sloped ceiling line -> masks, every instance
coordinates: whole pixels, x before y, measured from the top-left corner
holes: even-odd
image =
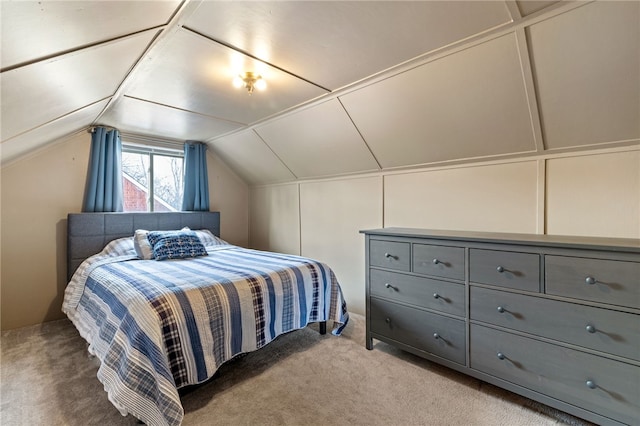
[[[485,43],[513,32],[513,28],[508,28],[501,27],[482,34],[474,36],[462,42],[457,42],[450,46],[430,52],[400,64],[392,69],[383,71],[367,77],[351,85],[332,91],[325,95],[288,109],[284,110],[277,114],[247,124],[247,126],[224,134],[216,135],[208,139],[207,142],[213,142],[249,130],[254,130],[273,121],[284,119],[310,108],[334,99],[338,99],[348,116],[348,112],[340,99],[340,97],[379,83],[430,63]],[[363,135],[363,141],[367,142]],[[353,123],[353,118],[349,118]]]
[[[252,129],[251,132],[255,134],[260,140],[268,149],[268,150],[272,152],[275,157],[295,178],[296,180],[299,179],[298,175],[293,171],[271,147],[257,131],[256,129]]]
[[[340,97],[357,92],[390,79],[394,79],[402,74],[464,51],[489,43],[506,35],[511,36],[514,41],[514,68],[520,77],[519,90],[523,94],[521,103],[524,121],[521,130],[527,134],[526,139],[531,141],[528,145],[514,140],[526,138],[513,135],[514,144],[518,147],[516,154],[504,148],[489,155],[468,152],[465,158],[440,159],[439,161],[427,161],[421,165],[448,162],[468,161],[477,158],[504,158],[536,153],[544,149],[541,133],[538,111],[527,46],[524,36],[524,29],[529,21],[543,20],[580,6],[575,4],[557,6],[553,14],[545,11],[535,13],[531,18],[523,19],[516,3],[510,3],[508,10],[513,18],[511,22],[497,26],[472,36],[414,58],[387,70],[377,73],[351,85],[334,91],[329,95],[306,103],[290,111],[284,111],[277,115],[247,126],[260,135],[259,129],[271,123],[288,119],[304,110],[311,109],[331,99],[338,100],[344,113],[360,136],[360,139],[377,165],[377,170],[412,167],[408,164],[383,164],[363,133],[358,121],[353,116]],[[215,149],[228,147],[227,134],[209,139]],[[393,137],[388,135],[386,143],[393,144]],[[269,142],[275,142],[273,132],[269,137]],[[240,135],[244,129],[231,132]],[[301,178],[296,172],[298,179],[309,178],[303,174]],[[249,183],[254,183],[254,176],[250,176]],[[291,139],[291,135],[281,134],[285,138]],[[293,170],[285,160],[285,165],[289,170]],[[282,132],[287,132],[286,126],[280,128]],[[280,143],[278,149],[282,150],[284,146]],[[276,157],[282,162],[281,155]],[[293,128],[289,128],[289,132],[294,132]],[[299,170],[299,164],[295,163],[296,166]]]
[[[35,127],[24,131],[11,137],[7,139],[2,141],[2,144],[9,142],[13,140],[21,137],[29,132],[38,130],[50,124],[60,120],[64,120],[66,118],[83,110],[88,109],[97,105],[105,101],[111,100],[113,96],[110,95],[91,103],[64,114],[64,115],[54,118]],[[78,131],[87,129],[91,126],[85,126],[85,127],[78,129]]]
[[[3,1],[0,5],[2,20],[2,72],[17,68],[116,40],[149,30],[162,28],[177,9],[172,4],[179,5],[178,1],[169,2],[157,7],[150,13],[149,6],[141,2],[123,2],[116,4],[105,2],[86,2],[27,1]],[[123,14],[122,10],[128,7],[129,14]]]
[[[144,99],[129,95],[124,95],[122,97],[136,100],[142,102],[156,105],[175,110],[182,111],[187,113],[197,115],[206,118],[211,118],[217,120],[226,122],[237,125],[243,125],[244,123],[239,122],[231,120],[221,117],[214,116],[195,111],[174,106],[150,100]]]
[[[559,14],[550,19],[538,22],[526,28],[538,99],[545,149],[552,150],[583,146],[594,146],[635,139],[640,141],[640,38],[640,3],[636,1],[630,2],[603,2],[589,3],[568,13]]]
[[[515,35],[511,32],[419,66],[388,79],[341,96],[342,101],[384,168],[398,167],[482,156],[529,152],[535,149]]]
[[[423,54],[415,58],[408,60],[389,69],[378,72],[352,84],[332,91],[328,94],[320,98],[311,100],[293,108],[285,110],[278,114],[251,123],[245,128],[228,133],[211,137],[206,141],[211,142],[249,129],[253,129],[274,120],[283,118],[302,110],[327,101],[327,100],[337,98],[396,76],[405,72],[429,63],[485,43],[505,35],[527,27],[535,23],[543,21],[563,13],[566,13],[583,6],[595,0],[585,1],[561,1],[529,15],[464,39]]]
[[[194,3],[190,3],[189,0],[183,0],[182,2],[174,12],[166,24],[159,26],[160,30],[139,57],[131,69],[127,74],[115,92],[112,98],[96,118],[93,123],[94,124],[100,120],[104,114],[123,93],[134,78],[137,70],[141,67],[142,61],[156,49],[172,32],[177,30],[181,22],[198,7]]]
[[[529,45],[524,28],[518,28],[515,32],[517,47],[523,74],[523,79],[525,86],[525,93],[527,100],[533,133],[533,137],[537,152],[541,152],[545,149],[541,123],[541,119],[537,96],[537,91],[535,85],[535,80],[533,76],[533,70],[530,55]]]
[[[521,12],[516,1],[514,0],[505,0],[505,5],[512,19],[512,22],[520,20],[523,17]]]
[[[344,105],[340,98],[336,98],[347,116],[360,136],[361,139],[377,165],[379,170],[382,170],[383,168],[380,162],[362,134],[360,130],[355,122]]]
[[[75,51],[67,54],[2,73],[1,87],[2,93],[2,116],[3,122],[1,132],[3,140],[39,126],[54,119],[62,117],[69,113],[113,94],[139,57],[139,54],[155,35],[156,30],[149,30],[95,46]],[[85,127],[88,123],[83,123],[80,127]]]
[[[118,25],[107,25],[103,22],[115,23],[113,17],[101,21],[97,32],[93,32],[91,22],[105,6],[90,7],[81,3],[45,3],[32,6],[27,2],[16,5],[2,4],[3,11],[8,13],[11,25],[9,32],[2,34],[15,42],[24,42],[24,46],[13,44],[3,44],[3,59],[12,64],[1,69],[4,80],[8,74],[17,73],[27,76],[33,74],[30,69],[37,67],[43,71],[36,80],[46,80],[50,76],[45,72],[53,67],[55,72],[61,73],[61,69],[54,66],[64,61],[74,63],[72,58],[85,55],[89,52],[143,38],[150,32],[155,32],[147,44],[147,48],[166,25],[151,22],[152,18],[146,20],[152,24],[141,28],[131,19],[122,18],[126,23],[120,26],[129,30],[117,35]],[[83,105],[69,100],[78,98],[77,89],[68,86],[62,94],[61,104],[67,107],[57,107],[58,115],[33,123],[18,134],[2,139],[3,147],[11,147],[2,151],[2,165],[11,161],[19,154],[21,145],[26,153],[30,149],[36,149],[47,142],[47,136],[58,139],[61,129],[69,129],[69,118],[73,117],[76,121],[75,131],[68,133],[70,135],[87,128],[110,104],[122,83],[131,72],[146,50],[129,43],[130,53],[141,52],[139,56],[131,61],[121,75],[119,70],[109,95],[97,99],[84,96]],[[73,80],[61,76],[54,78],[47,88],[42,85],[33,85],[45,91],[38,97],[45,100],[48,89],[53,93],[61,91],[55,84],[62,87]],[[77,64],[73,67],[67,66],[66,74],[73,75],[77,73],[83,85],[90,84],[90,80],[83,79],[83,69],[93,69],[92,66],[82,67]],[[58,32],[52,29],[63,22],[63,16],[75,15],[84,22],[77,26],[71,22],[64,26],[64,31]],[[33,36],[21,38],[26,28],[39,23],[42,29],[38,32],[46,38],[40,39]],[[5,106],[9,98],[13,98],[12,84],[4,85],[2,89]],[[43,55],[46,51],[37,46],[46,46],[50,45],[58,48],[54,53]],[[73,34],[58,39],[56,34]],[[16,52],[32,52],[30,59],[27,53],[16,54]],[[108,35],[102,38],[93,38],[97,35]],[[29,59],[16,62],[19,57]],[[102,67],[111,67],[111,61]],[[18,84],[25,83],[23,77]],[[172,9],[171,17],[176,12]]]
[[[101,117],[104,113],[112,104],[122,92],[124,87],[126,83],[130,77],[135,71],[139,65],[141,61],[146,55],[149,50],[154,43],[162,33],[162,30],[159,30],[152,39],[144,50],[136,60],[114,92],[111,98],[105,107],[95,119],[92,124],[96,124]]]
[[[431,62],[444,57],[486,42],[493,38],[515,31],[517,40],[518,50],[525,88],[526,97],[534,142],[534,148],[531,154],[545,150],[540,121],[539,108],[536,96],[536,90],[532,74],[527,42],[524,36],[524,28],[531,22],[539,22],[550,18],[559,14],[564,13],[585,5],[587,3],[575,3],[573,4],[560,4],[553,6],[553,14],[547,10],[542,10],[535,13],[524,22],[517,22],[507,28],[501,28],[477,38],[475,42],[468,40],[457,48],[429,55],[423,63]],[[379,78],[374,78],[371,82],[346,89],[340,92],[348,93],[358,90],[368,85],[375,84],[385,79],[394,77],[397,73],[391,76],[386,75]],[[340,97],[343,93],[334,93],[331,97]],[[502,154],[503,156],[510,157],[515,154]],[[314,103],[324,102],[327,98],[316,102]],[[283,117],[278,115],[275,120]],[[519,13],[515,9],[514,14]],[[380,160],[374,156],[377,162]],[[358,127],[354,121],[354,126]],[[366,145],[370,148],[365,140]],[[305,105],[309,107],[313,105]]]
[[[70,54],[102,45],[121,40],[138,35],[150,30],[157,29],[161,29],[165,27],[165,25],[158,25],[158,26],[147,28],[119,36],[86,44],[43,56],[27,61],[11,65],[0,69],[0,73],[10,71],[57,57],[61,57],[65,55]]]
[[[415,154],[400,158],[401,147],[384,148],[411,139],[408,148],[430,145],[421,158],[427,164],[490,157],[539,154],[546,151],[615,143],[638,134],[638,122],[628,116],[638,108],[630,105],[636,83],[615,82],[616,64],[629,73],[637,45],[620,31],[638,31],[638,24],[629,21],[631,5],[611,14],[621,2],[562,1],[442,2],[257,2],[253,3],[188,0],[159,3],[129,1],[112,6],[105,2],[34,3],[17,18],[6,18],[17,30],[6,33],[14,37],[7,45],[18,53],[4,70],[25,71],[19,80],[5,74],[9,87],[2,86],[16,114],[5,114],[5,135],[32,147],[45,133],[99,122],[118,127],[125,132],[204,140],[235,166],[250,184],[343,173],[326,162],[322,170],[302,169],[298,161],[305,156],[317,160],[333,149],[331,163],[349,157],[347,171],[381,169],[417,166]],[[108,73],[98,69],[92,56],[70,66],[74,90],[59,89],[58,80],[40,81],[51,74],[65,75],[54,64],[31,72],[26,64],[64,60],[66,55],[116,42],[146,31],[149,36],[134,46],[120,48],[120,67]],[[265,95],[248,96],[230,86],[235,58],[247,69],[254,65],[270,67],[274,76]],[[603,41],[613,33],[626,53],[615,58]],[[618,122],[605,114],[592,106],[618,103]],[[38,32],[32,23],[40,19],[63,24],[68,31],[54,31],[60,25],[48,25]],[[414,120],[412,131],[399,125],[409,114]],[[95,13],[103,13],[102,28],[96,26]],[[336,144],[338,126],[347,142]],[[16,21],[32,22],[25,33]],[[371,156],[369,166],[358,165],[361,159]],[[560,74],[568,69],[574,70],[567,80]],[[556,35],[565,47],[554,47]],[[32,96],[20,95],[19,84]],[[376,120],[369,119],[377,109],[380,114]],[[484,80],[475,78],[474,73],[484,73]],[[292,151],[301,149],[303,155],[292,156]],[[21,40],[32,44],[22,50]],[[11,126],[21,137],[12,137]],[[491,90],[477,89],[490,83]],[[436,85],[424,80],[435,77]],[[593,78],[602,71],[602,81]],[[625,98],[626,107],[615,98]]]
[[[247,51],[224,41],[213,38],[205,34],[183,24],[182,28],[208,40],[240,53],[243,55],[268,65],[273,68],[277,69],[291,76],[304,81],[317,87],[327,92],[331,92],[331,90],[300,75],[294,73],[271,62],[265,60]]]
[[[93,104],[86,106],[81,109],[57,119],[53,122],[42,125],[22,135],[3,142],[0,146],[0,150],[2,162],[1,164],[2,168],[9,166],[22,158],[28,158],[35,155],[56,145],[56,142],[63,141],[70,136],[81,133],[86,131],[86,127],[78,127],[77,123],[90,123],[99,111],[103,109],[108,99],[104,99]]]

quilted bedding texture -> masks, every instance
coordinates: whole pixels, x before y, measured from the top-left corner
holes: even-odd
[[[66,289],[63,310],[89,344],[89,349],[100,361],[98,376],[113,403],[123,415],[130,413],[148,425],[180,425],[184,415],[178,392],[180,387],[201,383],[209,379],[224,362],[239,354],[257,350],[280,335],[318,321],[333,321],[332,333],[338,336],[348,321],[348,314],[342,292],[333,272],[327,265],[304,257],[245,249],[231,245],[207,246],[208,255],[198,258],[162,261],[137,259],[131,237],[110,242],[101,253],[88,259],[79,267]]]

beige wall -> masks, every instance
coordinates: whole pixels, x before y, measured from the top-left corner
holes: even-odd
[[[255,187],[251,189],[251,243],[260,243],[258,248],[275,250],[279,247],[268,242],[286,241],[289,247],[302,246],[301,254],[324,261],[333,268],[343,289],[350,311],[364,314],[364,288],[365,284],[364,239],[358,230],[393,226],[541,234],[546,233],[571,235],[640,238],[640,148],[636,147],[588,153],[559,154],[524,160],[520,159],[436,168],[410,170],[304,182],[293,184]],[[278,202],[284,191],[292,194],[285,203]]]
[[[64,317],[60,310],[66,282],[66,217],[68,213],[81,211],[90,144],[89,133],[84,132],[52,144],[45,149],[2,167],[0,180],[1,190],[1,255],[0,262],[1,326],[3,330],[40,323]],[[208,156],[211,208],[221,212],[221,236],[232,243],[245,246],[248,242],[248,187],[215,156],[209,152]]]
[[[398,226],[537,233],[557,234],[640,238],[640,148],[633,147],[607,151],[549,156],[542,158],[401,171],[249,188],[214,154],[208,153],[211,208],[221,212],[221,236],[233,244],[309,256],[328,263],[336,272],[351,311],[364,314],[364,239],[358,230],[389,226]],[[66,214],[81,210],[89,148],[89,134],[80,133],[6,166],[1,169],[1,250],[1,329],[10,329],[64,317],[59,308],[66,283]]]
[[[62,142],[54,144],[45,150],[4,167],[1,171],[2,178],[1,187],[2,206],[1,217],[2,226],[1,243],[2,247],[1,268],[1,291],[2,295],[1,324],[3,330],[34,324],[63,317],[60,309],[66,281],[66,213],[80,211],[83,197],[90,143],[88,133],[82,133]]]
[[[387,227],[394,226],[438,229],[479,230],[497,232],[537,233],[537,215],[538,189],[537,185],[538,165],[536,161],[525,161],[502,164],[459,167],[455,168],[396,174],[385,176],[385,185],[384,222]]]
[[[255,187],[251,189],[250,204],[250,246],[260,250],[268,250],[296,255],[300,255],[300,228],[299,205],[299,191],[298,184],[286,184],[266,187]]]
[[[249,186],[228,168],[225,163],[209,150],[207,154],[210,201],[210,211],[220,211],[221,233],[221,238],[233,244],[245,247],[249,244]]]
[[[592,236],[601,236],[627,238],[640,238],[640,151],[590,155],[552,159],[547,162],[547,200],[546,204],[547,214],[547,233]]]
[[[301,183],[300,190],[301,255],[323,261],[332,268],[341,285],[345,299],[353,306],[364,306],[365,296],[363,281],[365,266],[363,254],[364,236],[358,232],[363,229],[379,228],[382,224],[382,179],[378,176],[337,180]]]

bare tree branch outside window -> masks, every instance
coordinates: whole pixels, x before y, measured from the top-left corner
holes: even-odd
[[[125,211],[148,211],[148,198],[153,196],[153,211],[179,211],[182,205],[183,189],[183,158],[175,156],[154,153],[122,152],[122,168],[125,181]],[[150,194],[151,190],[150,185],[152,173],[153,175],[153,194]],[[127,193],[126,188],[130,188]]]

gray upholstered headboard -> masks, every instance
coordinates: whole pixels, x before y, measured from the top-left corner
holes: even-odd
[[[67,277],[69,281],[77,267],[87,258],[101,251],[107,243],[115,239],[133,235],[136,229],[157,230],[175,230],[186,226],[192,229],[209,229],[215,236],[220,236],[220,212],[167,212],[141,213],[74,213],[68,214],[67,229]]]

